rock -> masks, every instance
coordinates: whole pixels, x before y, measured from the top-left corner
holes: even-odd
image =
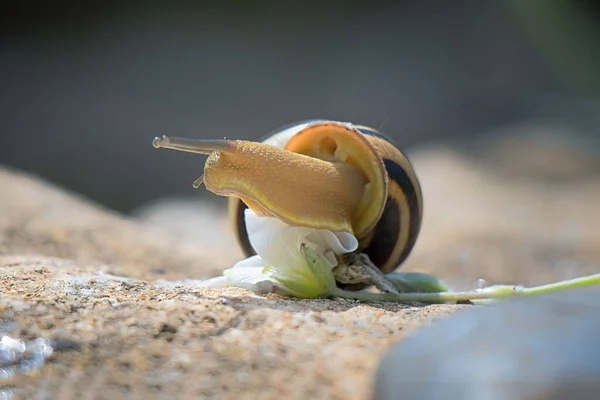
[[[498,127],[477,137],[459,140],[453,147],[461,156],[486,168],[489,172],[519,181],[533,181],[548,184],[569,184],[597,178],[600,171],[600,138],[596,135],[585,135],[571,127],[540,121],[523,121],[516,124]]]
[[[41,339],[52,348],[51,354],[44,353],[33,369],[26,371],[29,359],[14,357],[0,371],[0,397],[69,399],[86,397],[113,398],[321,398],[365,399],[369,396],[371,373],[385,347],[432,319],[447,316],[464,306],[441,305],[424,307],[417,304],[366,304],[327,300],[295,300],[272,296],[258,296],[241,289],[212,290],[196,286],[197,279],[217,275],[237,257],[212,244],[194,243],[195,236],[173,235],[155,219],[140,220],[122,216],[25,174],[3,169],[0,173],[2,219],[0,225],[0,336],[28,344]],[[205,230],[214,229],[214,220],[199,212],[194,217]]]
[[[211,194],[211,201],[201,200],[196,197],[165,197],[152,202],[146,203],[132,211],[132,217],[145,223],[162,229],[174,238],[186,242],[197,242],[209,247],[217,253],[231,255],[231,261],[243,258],[243,254],[236,242],[232,232],[232,225],[227,213],[227,202],[222,198]]]
[[[369,396],[371,373],[385,347],[434,318],[446,317],[464,306],[439,305],[365,304],[327,300],[296,300],[270,296],[258,296],[241,289],[214,290],[195,287],[192,282],[155,281],[148,282],[106,274],[62,260],[38,257],[31,259],[2,256],[0,262],[0,334],[26,342],[42,338],[54,346],[54,352],[34,371],[16,373],[0,382],[3,388],[18,398],[43,398],[62,399],[85,398],[195,398],[290,399],[323,398],[365,399]]]
[[[64,192],[34,177],[8,169],[0,168],[0,186],[2,190],[0,205],[3,215],[0,221],[0,254],[40,255],[72,260],[81,265],[92,265],[108,273],[145,279],[165,278],[170,279],[192,278],[199,279],[216,275],[240,258],[237,246],[230,252],[215,252],[211,245],[192,238],[188,240],[172,236],[150,224],[134,220],[106,209],[74,194]]]
[[[596,343],[600,329],[600,291],[577,291],[508,301],[485,307],[459,311],[452,317],[435,323],[394,345],[387,351],[378,368],[374,388],[373,400],[410,399],[494,399],[498,400],[545,399],[596,399],[600,390],[600,349]]]
[[[424,218],[421,233],[411,255],[402,270],[432,273],[457,290],[470,289],[474,281],[482,277],[487,283],[537,285],[598,272],[598,261],[600,257],[600,216],[597,206],[600,194],[600,147],[589,145],[585,140],[577,141],[577,133],[569,132],[569,139],[548,127],[513,127],[514,134],[486,135],[478,139],[471,138],[467,146],[463,143],[433,143],[412,152],[411,158],[421,182],[424,195]],[[542,159],[556,160],[554,169],[548,167],[549,161],[539,168]],[[540,170],[547,171],[543,177]]]

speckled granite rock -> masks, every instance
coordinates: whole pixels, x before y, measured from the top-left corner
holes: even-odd
[[[147,282],[97,273],[95,268],[80,267],[58,259],[30,258],[2,256],[0,260],[0,332],[27,341],[41,337],[65,344],[54,351],[42,368],[29,374],[17,374],[2,384],[19,398],[92,399],[194,399],[198,398],[277,399],[365,399],[369,397],[371,373],[386,346],[434,318],[449,315],[461,306],[429,306],[386,304],[364,304],[323,300],[294,300],[268,296],[256,296],[242,289],[212,290],[196,288],[190,283],[166,281]]]
[[[529,399],[550,400],[573,399],[592,400],[600,397],[600,348],[597,343],[600,327],[600,291],[579,290],[563,293],[508,301],[487,307],[460,311],[450,318],[427,327],[395,345],[386,354],[379,367],[375,384],[374,400],[392,400],[396,399],[415,400],[461,399],[468,400],[524,400]]]

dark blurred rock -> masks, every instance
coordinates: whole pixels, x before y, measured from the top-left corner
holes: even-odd
[[[491,171],[498,175],[518,181],[527,180],[550,184],[555,183],[567,184],[571,183],[575,184],[600,175],[600,137],[596,135],[584,135],[581,131],[556,122],[537,120],[531,120],[495,128],[476,136],[454,141],[453,148],[466,158]]]
[[[600,291],[573,291],[559,294],[507,301],[495,305],[460,311],[448,319],[434,323],[392,347],[384,356],[377,372],[373,400],[481,399],[508,400],[543,399],[597,399],[600,392],[600,348],[597,343],[600,329]]]

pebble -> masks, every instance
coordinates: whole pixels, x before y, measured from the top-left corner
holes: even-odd
[[[376,373],[373,400],[410,399],[516,400],[527,399],[600,399],[600,347],[597,342],[600,329],[600,291],[579,290],[557,294],[510,300],[488,306],[462,310],[451,317],[437,321],[392,346],[384,355]]]

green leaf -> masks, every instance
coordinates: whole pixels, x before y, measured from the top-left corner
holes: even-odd
[[[385,275],[392,282],[399,292],[416,293],[434,293],[447,292],[448,289],[444,283],[432,275],[416,272],[393,272]]]

